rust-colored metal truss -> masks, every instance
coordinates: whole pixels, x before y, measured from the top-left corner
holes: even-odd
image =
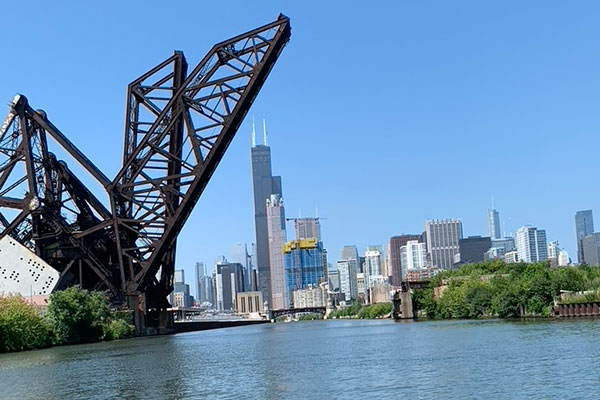
[[[124,301],[127,296],[145,295],[145,307],[163,309],[168,306],[166,298],[173,288],[176,239],[220,161],[291,34],[289,19],[281,14],[276,21],[215,45],[190,73],[183,53],[178,52],[130,84],[127,93],[123,166],[111,181],[50,122],[44,112],[34,110],[24,96],[17,95],[11,104],[8,115],[0,129],[0,237],[8,235],[30,248],[61,273],[58,289],[77,284],[89,289],[107,291],[115,301]],[[64,152],[73,157],[105,191],[109,204],[101,202],[65,164],[48,151],[49,138]]]

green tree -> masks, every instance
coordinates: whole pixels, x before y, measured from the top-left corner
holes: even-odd
[[[96,292],[89,292],[78,287],[72,287],[62,291],[53,293],[50,298],[50,302],[47,312],[47,316],[54,326],[56,333],[56,338],[59,343],[81,343],[97,341],[103,339],[105,325],[109,323],[111,313],[108,301],[103,294]]]
[[[0,352],[17,351],[43,347],[47,346],[51,344],[51,325],[42,317],[38,308],[27,303],[23,298],[16,296],[12,296],[4,297],[0,296]]]
[[[477,318],[482,316],[488,314],[490,307],[491,309],[493,293],[489,284],[484,282],[476,281],[472,281],[466,286],[466,290],[464,300],[468,305],[470,318]]]

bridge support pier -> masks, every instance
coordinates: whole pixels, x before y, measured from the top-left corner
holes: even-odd
[[[412,319],[414,318],[413,307],[412,299],[410,291],[399,290],[394,293],[393,298],[393,317],[395,320]]]

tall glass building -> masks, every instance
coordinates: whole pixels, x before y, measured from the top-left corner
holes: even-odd
[[[323,248],[323,244],[314,239],[303,239],[288,242],[283,246],[285,273],[285,279],[289,304],[295,290],[304,289],[310,285],[315,286],[327,279],[327,265],[326,254]]]
[[[488,225],[488,235],[492,240],[501,238],[501,232],[500,227],[499,214],[497,210],[493,209],[489,209],[488,212],[487,227]]]
[[[583,210],[581,211],[577,211],[575,216],[576,234],[578,254],[578,263],[583,264],[588,263],[584,256],[583,247],[583,240],[585,237],[594,233],[593,215],[592,210]]]

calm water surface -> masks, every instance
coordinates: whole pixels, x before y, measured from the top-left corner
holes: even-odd
[[[559,398],[563,399],[600,398],[600,320],[525,322],[481,321],[458,321],[398,323],[387,321],[326,321],[270,324],[75,346],[67,346],[35,351],[0,355],[0,399],[152,399],[221,398],[278,399],[333,398],[490,399]]]

